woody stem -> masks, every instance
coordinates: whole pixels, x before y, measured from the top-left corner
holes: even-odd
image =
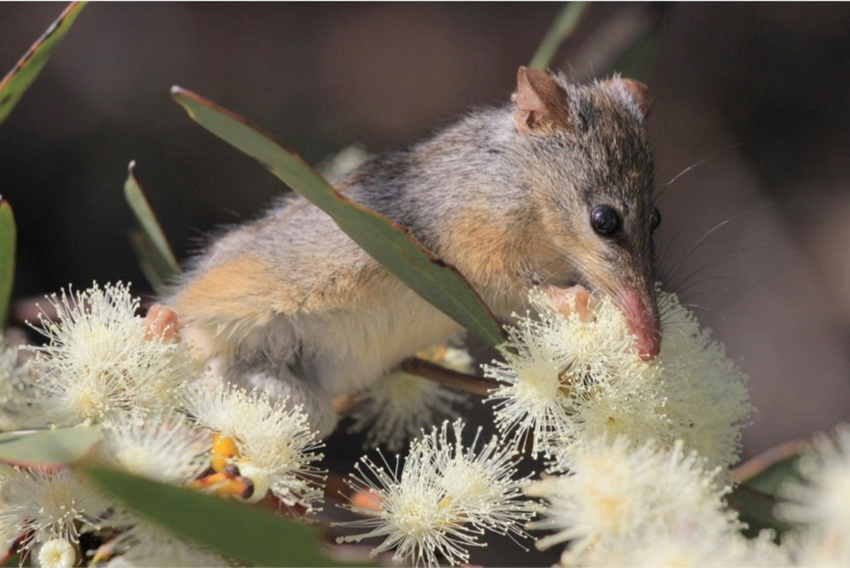
[[[486,396],[499,385],[494,381],[454,371],[420,358],[409,358],[402,362],[400,369],[405,372],[417,375],[452,389],[480,396]]]

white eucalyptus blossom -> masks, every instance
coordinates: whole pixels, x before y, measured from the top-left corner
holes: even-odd
[[[592,567],[653,568],[664,567],[687,568],[717,568],[761,566],[775,568],[792,565],[785,549],[773,542],[774,534],[770,531],[764,531],[752,540],[733,530],[718,530],[714,525],[704,531],[692,531],[682,535],[660,526],[657,530],[640,538],[623,538],[586,554],[582,566]],[[573,561],[573,556],[568,552],[564,553],[563,566]]]
[[[100,530],[103,516],[111,504],[101,497],[80,477],[69,470],[46,471],[29,469],[10,468],[5,470],[2,491],[2,506],[0,510],[0,525],[21,527],[27,536],[22,542],[22,549],[29,550],[35,545],[58,539],[78,544],[81,532]]]
[[[610,298],[602,297],[588,317],[582,318],[576,309],[565,317],[549,299],[533,292],[529,300],[539,315],[518,318],[517,325],[509,330],[509,340],[500,350],[506,361],[484,366],[485,375],[503,383],[487,400],[495,402],[496,424],[505,434],[512,434],[518,445],[529,445],[532,455],[560,456],[571,443],[606,437],[626,436],[637,443],[652,439],[669,448],[679,439],[708,460],[710,465],[729,466],[737,460],[741,428],[751,408],[747,400],[746,378],[724,354],[723,350],[681,305],[675,295],[659,293],[659,305],[663,315],[664,336],[660,355],[652,362],[641,361],[624,317]]]
[[[517,477],[516,463],[518,456],[514,449],[495,435],[485,442],[481,441],[482,428],[478,428],[471,443],[466,447],[461,440],[465,425],[460,419],[451,424],[452,436],[449,435],[449,424],[446,420],[439,429],[435,428],[418,443],[416,449],[432,454],[436,471],[445,491],[445,498],[461,504],[468,518],[473,519],[483,528],[502,534],[511,534],[526,539],[528,535],[522,528],[535,514],[537,507],[523,497],[523,488],[528,485],[530,476]]]
[[[251,480],[254,488],[249,501],[258,501],[271,491],[284,505],[291,507],[302,506],[309,512],[316,509],[323,499],[322,484],[324,480],[323,472],[313,464],[324,457],[319,451],[324,445],[310,429],[308,418],[300,406],[288,408],[287,401],[273,401],[267,393],[256,390],[249,392],[232,385],[222,384],[215,388],[201,387],[189,389],[185,402],[186,407],[201,426],[235,441],[239,453],[231,462],[237,466],[242,476]]]
[[[522,499],[521,490],[528,479],[515,479],[515,452],[496,437],[479,447],[480,429],[470,446],[464,446],[461,439],[463,424],[459,419],[452,426],[453,435],[449,437],[449,423],[445,422],[420,440],[413,442],[400,474],[398,457],[394,467],[389,466],[381,453],[382,466],[365,457],[356,465],[357,475],[346,481],[355,492],[372,496],[379,507],[367,507],[350,504],[343,507],[368,518],[338,524],[367,532],[338,538],[338,542],[358,542],[367,538],[384,537],[384,541],[372,550],[372,556],[394,549],[394,560],[420,565],[437,566],[442,558],[454,565],[469,562],[468,546],[483,546],[479,539],[485,530],[522,537],[528,536],[520,527],[534,515],[533,507]]]
[[[399,451],[406,441],[414,437],[424,428],[428,427],[441,418],[453,418],[459,416],[453,405],[467,400],[465,396],[418,376],[398,371],[384,375],[371,387],[356,397],[351,413],[353,421],[347,432],[354,434],[366,431],[365,449],[369,449],[383,446],[392,451]]]
[[[822,434],[813,437],[813,446],[801,456],[796,464],[801,480],[790,478],[780,487],[779,496],[786,500],[776,507],[777,515],[799,527],[790,540],[789,547],[798,565],[837,566],[850,565],[850,490],[850,424],[841,424],[836,429],[832,438]]]
[[[185,486],[198,477],[209,465],[209,455],[212,445],[212,434],[195,428],[185,416],[173,410],[149,415],[130,413],[109,423],[104,430],[104,442],[100,448],[104,461],[129,473],[163,483],[179,486]]]
[[[75,545],[65,539],[53,539],[41,545],[37,558],[38,564],[41,568],[72,568],[76,563],[77,557]]]
[[[532,528],[554,530],[555,534],[538,539],[537,546],[542,549],[570,542],[563,559],[564,564],[596,564],[595,558],[607,554],[615,555],[643,541],[653,542],[659,535],[687,542],[710,538],[729,539],[741,528],[734,513],[727,512],[723,497],[728,489],[717,487],[715,479],[719,471],[705,471],[705,462],[693,453],[685,453],[682,442],[676,442],[671,450],[660,449],[653,441],[637,447],[622,436],[611,442],[601,439],[576,445],[569,453],[569,474],[545,478],[530,485],[527,490],[528,495],[545,498],[548,502],[544,520],[532,524]]]
[[[142,519],[135,519],[133,526],[108,545],[116,555],[105,564],[113,568],[163,566],[196,567],[224,567],[232,565],[216,554],[180,539],[168,531],[160,528]]]
[[[561,374],[565,365],[561,358],[561,351],[553,348],[548,337],[541,333],[537,323],[529,317],[518,320],[516,327],[508,327],[508,341],[498,348],[506,361],[494,361],[492,365],[483,365],[484,375],[504,384],[491,394],[487,401],[495,401],[495,424],[505,435],[512,434],[517,446],[530,444],[532,456],[536,456],[541,453],[550,457],[552,449],[559,441],[573,439],[573,434],[570,419],[570,389],[561,382]]]
[[[418,436],[421,432],[443,419],[459,417],[455,406],[466,403],[468,396],[439,385],[434,382],[412,374],[396,371],[383,376],[373,386],[356,397],[351,412],[353,422],[347,433],[367,432],[364,447],[368,449],[384,447],[393,452],[400,451],[405,442]],[[445,367],[459,372],[470,373],[472,366],[472,359],[465,350],[450,347],[446,347],[432,352],[428,359]]]
[[[415,566],[438,566],[443,558],[452,565],[467,563],[469,559],[468,546],[482,546],[478,539],[485,531],[474,523],[477,519],[468,519],[460,502],[447,498],[444,485],[436,473],[431,454],[412,446],[401,473],[398,455],[394,466],[390,466],[380,453],[383,464],[378,464],[364,456],[355,466],[357,472],[347,482],[354,492],[370,494],[380,505],[379,509],[351,504],[342,506],[367,518],[337,524],[365,532],[361,534],[339,537],[337,543],[358,542],[370,538],[384,538],[383,542],[371,550],[372,557],[394,549],[393,560]]]
[[[711,338],[710,331],[700,327],[694,315],[682,306],[676,295],[659,291],[658,297],[659,309],[662,314],[664,336],[658,362],[663,371],[661,393],[666,400],[662,412],[669,427],[654,436],[659,442],[669,446],[676,439],[684,440],[685,448],[695,451],[707,461],[707,466],[729,468],[738,461],[740,453],[741,431],[753,409],[749,401],[748,378],[726,354],[723,345]]]
[[[106,421],[131,410],[150,412],[174,407],[185,384],[196,377],[198,369],[185,344],[163,336],[148,338],[141,318],[135,315],[139,307],[139,300],[130,295],[129,286],[120,284],[102,287],[96,285],[83,292],[62,293],[48,297],[57,314],[55,320],[43,315],[39,316],[40,327],[35,328],[50,341],[46,346],[26,347],[36,353],[35,367],[38,371],[35,381],[36,396],[33,402],[41,409],[43,422],[63,426]]]
[[[120,419],[107,423],[104,432],[104,443],[99,447],[101,459],[106,463],[135,475],[179,487],[188,487],[209,465],[212,437],[208,431],[196,429],[184,415],[173,410],[150,415],[131,412]],[[114,557],[108,562],[110,566],[226,566],[226,562],[221,558],[194,545],[183,541],[169,532],[159,528],[124,507],[117,506],[111,511],[110,522],[121,526],[123,530],[106,545]]]

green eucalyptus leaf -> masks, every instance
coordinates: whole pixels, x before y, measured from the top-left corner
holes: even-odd
[[[788,479],[800,479],[800,475],[796,468],[796,464],[800,454],[811,442],[806,439],[795,439],[771,448],[739,465],[732,472],[733,480],[767,495],[776,495],[779,487]]]
[[[171,94],[197,123],[243,152],[256,159],[281,180],[331,216],[340,228],[378,262],[423,298],[491,345],[496,345],[504,341],[503,331],[492,313],[462,275],[424,248],[408,230],[376,212],[349,199],[337,191],[296,154],[287,149],[272,136],[241,117],[189,91],[174,86]]]
[[[75,463],[88,455],[93,448],[101,439],[100,429],[96,426],[78,426],[43,430],[9,432],[0,434],[0,462],[26,467],[44,467],[51,468]]]
[[[228,558],[250,565],[271,566],[329,566],[333,564],[329,558],[320,554],[320,536],[317,527],[286,520],[269,512],[250,506],[189,490],[165,485],[124,473],[98,468],[84,469],[85,474],[94,484],[124,503],[130,509],[182,537],[193,541]]]
[[[545,70],[549,67],[555,54],[565,40],[572,34],[585,11],[588,3],[584,1],[577,1],[567,3],[553,22],[531,60],[529,67],[534,69]]]
[[[648,77],[659,52],[661,33],[661,23],[660,18],[646,24],[645,29],[638,33],[615,61],[610,72],[618,72],[627,77],[641,81],[645,81]]]
[[[0,200],[0,336],[4,329],[9,307],[14,280],[16,245],[16,226],[12,209],[8,202]]]
[[[748,528],[745,532],[746,536],[754,537],[758,535],[759,531],[766,528],[773,529],[780,533],[787,531],[791,528],[789,524],[777,518],[774,514],[774,508],[777,502],[776,494],[779,486],[787,479],[797,475],[794,465],[801,449],[805,446],[805,440],[792,440],[769,450],[736,467],[732,472],[732,478],[737,484],[728,498],[729,505],[738,511],[741,520],[748,524]]]
[[[772,529],[780,533],[785,532],[791,528],[789,524],[777,518],[774,513],[774,508],[777,500],[772,496],[759,491],[747,485],[739,484],[727,497],[728,505],[738,511],[741,520],[747,524],[748,528],[744,533],[753,538],[763,529]]]
[[[779,488],[782,485],[788,480],[792,479],[801,480],[800,473],[796,470],[797,456],[785,459],[771,464],[756,475],[746,481],[747,485],[752,488],[768,495],[776,495]]]
[[[161,264],[161,257],[157,254],[155,246],[147,235],[140,230],[135,229],[131,229],[128,233],[130,244],[136,256],[142,271],[145,277],[157,293],[162,294],[167,286],[161,275],[165,268]]]
[[[59,17],[31,47],[10,72],[0,82],[0,124],[6,119],[25,92],[33,82],[47,63],[52,52],[68,31],[87,2],[71,2]]]
[[[147,278],[158,292],[161,292],[165,284],[173,281],[181,272],[179,265],[158,220],[145,195],[144,191],[135,174],[135,162],[130,162],[128,176],[124,186],[125,197],[141,226],[143,233],[130,233],[131,243]]]

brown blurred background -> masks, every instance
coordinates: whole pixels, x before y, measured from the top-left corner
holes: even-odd
[[[253,119],[315,163],[356,141],[373,153],[402,148],[475,106],[502,103],[510,96],[518,64],[527,63],[561,4],[521,4],[309,4],[93,4],[86,8],[42,74],[0,130],[0,192],[13,204],[20,228],[16,298],[38,296],[69,284],[84,288],[93,281],[132,280],[138,293],[148,290],[125,237],[132,220],[121,191],[129,160],[137,160],[139,174],[181,259],[186,257],[215,226],[253,217],[281,187],[266,171],[193,124],[169,97],[169,86],[178,83]],[[695,308],[752,378],[753,400],[759,410],[744,438],[747,456],[792,437],[827,428],[850,417],[850,109],[850,5],[607,4],[592,6],[574,36],[563,47],[552,65],[583,81],[618,68],[650,85],[657,101],[648,125],[656,150],[658,190],[689,167],[659,198],[664,220],[658,237],[668,284]],[[0,4],[0,70],[8,70],[59,13],[63,4],[4,4]]]

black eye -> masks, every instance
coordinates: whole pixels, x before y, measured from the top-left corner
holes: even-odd
[[[591,224],[594,230],[601,236],[611,236],[617,233],[621,226],[621,219],[618,213],[611,207],[603,205],[599,205],[594,207],[591,212]]]
[[[653,212],[651,217],[650,226],[650,231],[655,231],[659,226],[661,222],[661,214],[658,208],[656,207]]]

